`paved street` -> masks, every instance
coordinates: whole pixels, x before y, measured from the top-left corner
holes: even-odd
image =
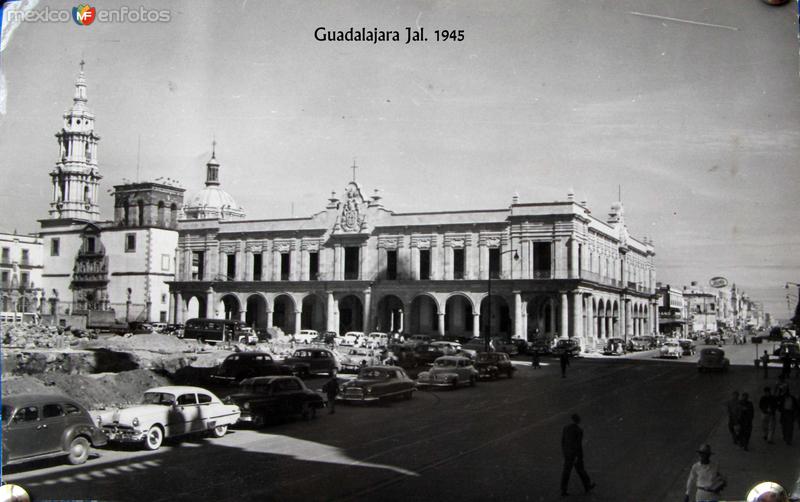
[[[747,390],[756,396],[763,382],[751,363],[734,366],[728,374],[699,374],[693,365],[646,358],[649,354],[639,354],[645,359],[587,358],[573,362],[566,379],[561,379],[555,359],[537,372],[522,362],[514,379],[480,383],[477,388],[438,392],[418,392],[412,401],[379,406],[338,406],[336,415],[323,414],[311,422],[291,422],[256,431],[236,429],[220,440],[199,438],[169,445],[154,453],[120,449],[106,450],[83,466],[74,467],[50,461],[10,468],[4,480],[25,486],[37,499],[58,498],[116,500],[360,500],[379,497],[384,500],[553,500],[558,499],[561,464],[560,433],[573,411],[583,416],[587,470],[599,486],[591,496],[584,495],[575,475],[569,488],[575,500],[667,500],[679,496],[699,443],[724,440],[723,403],[733,389]],[[770,448],[790,461],[775,471],[775,479],[791,484],[800,466],[800,445],[789,447],[779,443]],[[760,479],[750,479],[729,470],[729,499],[745,498],[743,491]],[[722,465],[741,464],[746,453],[715,443]],[[725,348],[746,362],[753,345]],[[753,435],[753,455],[764,449],[757,431]]]

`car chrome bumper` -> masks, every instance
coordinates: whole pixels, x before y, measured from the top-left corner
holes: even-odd
[[[103,432],[108,441],[128,443],[129,442],[140,442],[144,440],[146,435],[146,431],[142,431],[135,429],[122,429],[114,427],[104,427]]]

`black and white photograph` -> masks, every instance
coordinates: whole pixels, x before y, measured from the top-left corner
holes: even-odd
[[[800,500],[800,96],[799,4],[792,0],[0,0],[0,335],[2,359],[2,501],[95,501],[781,501]]]

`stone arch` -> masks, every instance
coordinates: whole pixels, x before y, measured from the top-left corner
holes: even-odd
[[[617,301],[618,300],[614,300],[612,307],[611,324],[611,331],[614,337],[619,337],[621,332],[620,330],[619,313],[619,305]]]
[[[165,205],[164,201],[159,201],[157,207],[157,222],[158,226],[165,226],[166,223],[165,218]]]
[[[235,294],[227,293],[222,296],[218,302],[219,312],[224,313],[222,317],[223,319],[234,320],[240,320],[241,304],[239,299]]]
[[[326,305],[322,298],[316,294],[312,293],[305,296],[302,300],[301,329],[312,329],[324,334],[326,328]]]
[[[402,325],[404,324],[405,305],[401,298],[392,294],[386,294],[379,299],[377,303],[376,314],[376,331],[391,333],[392,332],[402,332],[408,328]]]
[[[473,333],[474,321],[473,311],[474,307],[471,300],[466,294],[460,293],[452,293],[445,299],[445,333],[449,335],[467,337],[471,337]]]
[[[488,332],[491,336],[504,336],[508,337],[512,334],[511,311],[507,300],[502,295],[491,295],[491,298],[487,293],[482,300],[480,306],[480,330],[481,336],[485,336]]]
[[[138,226],[141,226],[140,227],[145,225],[145,222],[144,201],[140,199],[137,201],[138,217]]]
[[[186,298],[185,297],[186,305],[186,319],[197,318],[205,318],[212,317],[207,311],[206,300],[203,295],[193,294]]]
[[[177,226],[178,214],[178,209],[177,204],[173,203],[170,206],[170,226],[174,227]]]
[[[412,299],[410,308],[411,312],[410,327],[410,333],[417,334],[432,334],[438,332],[438,321],[439,305],[436,299],[433,295],[426,293],[419,293]]]
[[[248,296],[246,300],[246,310],[245,321],[248,326],[258,330],[263,330],[269,327],[267,321],[267,308],[268,303],[265,297],[259,293],[255,293]]]
[[[548,339],[552,339],[555,322],[553,318],[554,309],[552,299],[548,296],[537,295],[527,300],[526,314],[527,318],[527,331],[526,336],[529,341]]]
[[[296,302],[292,295],[285,293],[280,293],[274,297],[272,310],[273,314],[273,326],[280,328],[286,334],[295,333],[295,322]]]
[[[363,331],[363,304],[361,298],[354,294],[349,294],[338,300],[339,310],[339,333],[343,334],[349,331]]]

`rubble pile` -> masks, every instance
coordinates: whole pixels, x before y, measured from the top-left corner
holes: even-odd
[[[124,406],[140,402],[144,391],[150,388],[170,384],[169,379],[147,370],[134,370],[117,373],[109,373],[89,375],[66,375],[55,373],[51,373],[34,376],[19,376],[4,378],[2,384],[2,395],[9,395],[27,393],[54,393],[66,395],[74,399],[89,409],[100,409],[106,407]]]
[[[102,339],[90,340],[79,342],[79,346],[86,349],[105,349],[119,352],[146,351],[161,354],[178,354],[182,352],[193,352],[197,350],[198,343],[193,340],[186,340],[180,339],[174,336],[156,333],[151,333],[147,334],[127,335],[122,336]]]
[[[46,326],[27,323],[16,323],[10,324],[6,323],[2,327],[2,346],[7,347],[15,347],[28,349],[43,348],[63,349],[77,346],[84,340],[97,339],[97,333],[78,329],[68,329],[51,326]]]

